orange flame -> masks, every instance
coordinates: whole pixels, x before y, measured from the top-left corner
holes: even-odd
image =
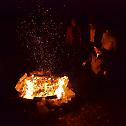
[[[60,102],[65,103],[63,102],[67,102],[72,99],[71,98],[75,96],[75,94],[69,87],[68,89],[69,80],[67,76],[62,77],[46,76],[35,76],[35,74],[36,72],[33,73],[32,72],[30,76],[29,76],[25,73],[23,77],[21,77],[17,84],[15,88],[16,88],[16,90],[21,94],[18,96],[28,99],[34,99],[34,97],[40,97],[45,98],[49,96],[57,96],[57,98],[53,99],[51,100],[55,102],[55,101],[60,100]]]

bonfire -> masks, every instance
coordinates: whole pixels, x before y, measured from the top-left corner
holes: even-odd
[[[40,97],[42,101],[45,100],[47,100],[53,104],[57,105],[61,105],[63,103],[68,103],[75,95],[69,82],[69,78],[66,76],[60,77],[54,76],[50,74],[46,74],[43,72],[33,71],[35,72],[30,73],[29,75],[26,73],[20,78],[15,88],[19,93],[19,97],[21,97],[27,99],[33,99],[37,97]]]

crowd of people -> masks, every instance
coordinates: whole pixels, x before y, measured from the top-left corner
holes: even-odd
[[[71,61],[71,64],[74,64],[74,67],[76,67],[77,63],[80,63],[83,67],[90,66],[92,72],[97,75],[100,74],[105,75],[108,73],[110,65],[111,65],[113,55],[116,50],[116,45],[117,43],[115,37],[112,33],[111,29],[109,28],[103,28],[102,32],[97,29],[97,25],[94,23],[89,23],[86,30],[80,26],[78,24],[76,20],[74,19],[72,19],[70,24],[67,28],[66,33],[66,43],[67,47],[72,50],[71,53],[72,53],[70,57]]]

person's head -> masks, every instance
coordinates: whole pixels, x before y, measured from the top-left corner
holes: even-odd
[[[91,23],[88,25],[91,27],[93,27],[93,24]]]
[[[96,29],[95,24],[90,23],[89,25],[90,29]]]
[[[105,32],[106,33],[111,36],[112,34],[111,33],[111,29],[106,29]]]
[[[108,33],[109,33],[109,30],[107,28],[105,32]]]
[[[73,27],[76,27],[77,23],[75,19],[72,19],[71,24]]]

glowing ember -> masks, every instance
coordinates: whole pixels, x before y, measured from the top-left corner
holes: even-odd
[[[28,99],[34,99],[34,97],[40,97],[45,98],[49,96],[56,96],[56,98],[52,99],[51,100],[57,104],[57,100],[58,102],[60,99],[60,103],[67,103],[71,98],[75,96],[75,93],[68,87],[69,81],[68,77],[67,76],[61,77],[48,76],[44,74],[41,72],[34,72],[29,74],[31,75],[29,76],[25,73],[23,77],[21,77],[17,84],[15,88],[21,94],[18,96]]]

